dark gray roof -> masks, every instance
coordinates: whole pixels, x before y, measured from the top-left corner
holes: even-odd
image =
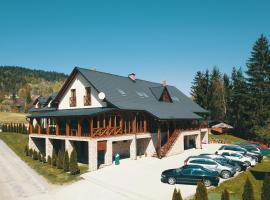
[[[43,117],[53,117],[76,116],[89,116],[94,115],[98,113],[106,112],[116,110],[115,108],[104,108],[101,107],[97,108],[92,108],[78,109],[74,109],[56,110],[50,111],[36,112],[30,113],[32,114],[28,117],[34,117],[32,118],[38,117],[36,118]]]
[[[202,118],[195,113],[206,113],[207,111],[202,108],[198,105],[176,88],[173,86],[166,86],[169,92],[173,102],[171,103],[158,101],[155,95],[159,95],[160,92],[163,87],[162,84],[136,79],[136,81],[132,81],[127,77],[120,76],[86,69],[81,68],[77,68],[85,78],[87,80],[95,87],[98,92],[104,92],[106,96],[106,100],[116,107],[120,109],[127,110],[142,110],[148,112],[153,115],[160,119],[197,119]],[[158,91],[154,89],[154,95],[153,92],[153,88],[159,88]]]
[[[160,86],[156,87],[151,87],[150,89],[154,96],[155,96],[157,100],[159,100],[164,90],[164,87],[163,86]]]

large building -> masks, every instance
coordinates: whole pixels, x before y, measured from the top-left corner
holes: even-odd
[[[76,67],[72,72],[58,93],[54,93],[49,98],[41,97],[37,98],[33,106],[30,110],[29,121],[29,147],[42,153],[47,157],[52,154],[53,148],[56,152],[61,150],[70,152],[75,148],[78,155],[78,162],[89,163],[89,170],[95,170],[102,166],[108,165],[112,164],[116,153],[120,154],[121,158],[128,158],[135,159],[139,156],[155,156],[160,158],[181,153],[188,148],[201,148],[201,143],[208,143],[208,133],[206,117],[208,112],[202,108],[173,86],[167,85],[165,81],[158,83],[137,79],[133,73],[125,77]]]

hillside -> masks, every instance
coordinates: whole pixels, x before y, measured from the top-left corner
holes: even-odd
[[[39,95],[46,96],[50,95],[53,92],[59,91],[60,88],[67,77],[64,73],[52,72],[51,71],[37,70],[20,67],[14,66],[0,66],[0,111],[17,111],[28,110],[24,108],[29,107],[31,102]]]

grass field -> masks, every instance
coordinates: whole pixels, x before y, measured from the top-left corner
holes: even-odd
[[[19,134],[13,133],[0,133],[0,139],[4,141],[16,154],[32,168],[37,172],[46,178],[50,183],[57,184],[62,184],[78,180],[80,179],[79,175],[70,175],[67,173],[63,172],[63,170],[56,169],[55,167],[52,167],[46,163],[44,164],[38,161],[31,159],[31,158],[24,155],[24,149],[26,145],[27,143],[28,145],[28,135]],[[81,166],[80,167],[81,173],[85,173],[87,171],[88,167],[85,165]]]
[[[25,123],[27,122],[26,119],[27,114],[23,113],[19,113],[5,112],[0,112],[0,123]]]
[[[227,144],[238,143],[247,143],[247,141],[238,137],[232,136],[234,135],[226,134],[215,135],[213,134],[209,134],[209,141],[222,141],[222,142]]]

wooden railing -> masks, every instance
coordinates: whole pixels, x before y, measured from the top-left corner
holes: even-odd
[[[76,96],[72,96],[74,97],[70,97],[69,101],[70,100],[69,102],[70,104],[70,107],[75,107],[76,105]]]
[[[90,95],[86,95],[85,97],[84,95],[84,106],[88,106],[91,105],[91,96]]]
[[[92,137],[102,137],[111,136],[118,135],[122,134],[122,130],[121,128],[117,128],[111,127],[113,128],[93,128]]]
[[[180,130],[179,129],[175,129],[173,133],[170,137],[166,144],[163,145],[160,150],[160,156],[162,157],[166,156],[168,152],[172,147],[176,141],[180,133]]]

